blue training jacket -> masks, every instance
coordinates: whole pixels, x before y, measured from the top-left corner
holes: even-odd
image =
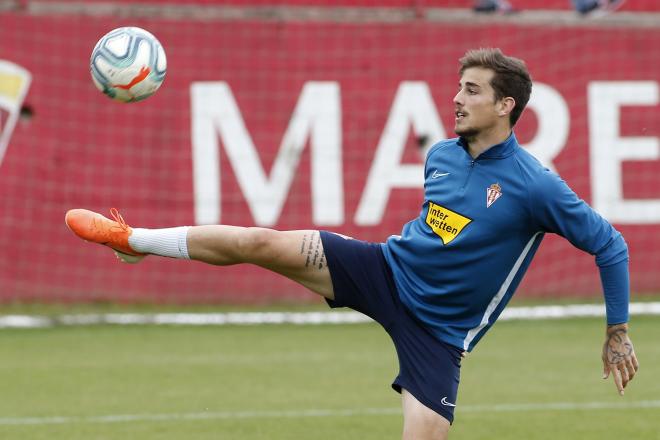
[[[599,268],[604,291],[608,324],[627,322],[629,294],[627,245],[619,232],[574,193],[559,176],[542,165],[518,144],[512,133],[507,140],[488,149],[475,159],[470,156],[461,138],[445,140],[433,146],[427,156],[425,168],[425,199],[420,216],[405,225],[400,236],[391,236],[381,247],[392,270],[396,286],[402,301],[413,315],[441,340],[469,352],[496,320],[519,284],[546,232],[556,233],[566,238],[575,246],[593,255]]]

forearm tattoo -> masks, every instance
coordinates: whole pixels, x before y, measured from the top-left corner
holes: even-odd
[[[324,251],[323,251],[321,238],[319,232],[315,231],[304,235],[301,244],[300,254],[306,256],[305,266],[317,268],[319,270],[323,269],[327,265]]]
[[[607,362],[610,364],[617,364],[624,361],[628,357],[632,355],[633,351],[633,347],[627,337],[627,331],[624,329],[617,329],[607,336],[606,352]]]

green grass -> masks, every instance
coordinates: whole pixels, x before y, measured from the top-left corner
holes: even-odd
[[[395,354],[387,335],[375,324],[358,325],[223,327],[70,327],[24,330],[0,330],[0,439],[211,439],[400,439],[401,421],[399,396],[388,387],[397,370]],[[636,408],[560,410],[522,408],[518,410],[492,411],[504,404],[529,404],[598,402],[605,405],[632,405],[660,399],[660,349],[657,317],[634,317],[631,333],[642,367],[623,398],[618,396],[611,381],[601,380],[600,350],[604,331],[601,319],[499,322],[464,362],[456,419],[451,439],[597,439],[610,438],[659,439],[658,407]],[[147,416],[207,414],[208,418],[150,420]],[[137,420],[97,419],[115,415],[139,416]],[[59,423],[44,424],[45,417],[66,417]],[[359,411],[376,408],[387,410],[371,414]],[[328,410],[325,414],[309,413],[313,410]]]

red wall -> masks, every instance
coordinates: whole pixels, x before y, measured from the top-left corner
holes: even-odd
[[[383,240],[420,212],[421,189],[399,189],[392,192],[383,222],[375,227],[356,226],[354,216],[398,86],[403,81],[427,82],[447,135],[452,136],[453,108],[451,102],[457,83],[457,60],[469,47],[496,46],[527,61],[535,80],[554,87],[566,101],[571,114],[569,140],[554,162],[559,172],[585,200],[591,200],[587,86],[590,81],[660,81],[660,29],[539,28],[502,25],[436,24],[421,22],[390,24],[342,24],[265,22],[195,22],[164,20],[131,20],[102,17],[38,17],[0,13],[0,59],[17,63],[34,76],[24,104],[34,113],[17,123],[0,169],[0,300],[148,301],[211,302],[309,298],[302,287],[252,267],[213,268],[200,264],[150,258],[137,267],[118,264],[109,252],[79,241],[63,225],[64,214],[68,208],[83,207],[104,212],[116,206],[133,226],[160,227],[194,223],[190,84],[199,81],[225,81],[230,85],[266,171],[271,167],[303,85],[309,81],[336,81],[341,89],[343,169],[345,223],[330,229],[364,239]],[[89,54],[97,39],[108,30],[129,24],[144,27],[157,35],[168,53],[168,76],[159,93],[144,102],[126,105],[110,101],[93,88],[88,69]],[[564,240],[548,237],[520,290],[522,295],[591,295],[598,292],[598,275],[591,257],[571,248]],[[631,247],[632,288],[643,292],[660,290],[659,224],[618,225]],[[309,183],[309,153],[306,149],[276,228],[284,229],[324,227],[312,223]],[[624,190],[629,197],[660,198],[657,160],[644,163],[632,162],[624,166]],[[249,226],[254,222],[226,159],[222,163],[222,222]],[[621,135],[660,137],[658,106],[626,108],[621,117]],[[536,115],[528,110],[516,131],[523,143],[534,137],[537,126]],[[421,162],[412,136],[403,159],[411,164]]]

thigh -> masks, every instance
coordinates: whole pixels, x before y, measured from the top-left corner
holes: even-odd
[[[316,293],[329,299],[334,299],[333,287],[322,242],[319,231],[311,230],[277,231],[264,229],[258,233],[263,235],[258,240],[259,253],[255,251],[252,263],[283,275],[301,284]]]
[[[409,392],[403,388],[402,393],[402,402],[404,419],[403,436],[403,440],[446,440],[450,426],[450,422],[442,416],[424,405]]]
[[[370,317],[383,326],[386,330],[392,327],[402,310],[390,268],[385,259],[381,248],[381,244],[359,240],[325,231],[321,231],[322,238],[334,292],[334,300],[328,302],[331,307],[347,307],[360,312]]]
[[[404,389],[425,407],[435,412],[451,423],[454,418],[454,411],[457,403],[458,389],[460,381],[461,350],[437,339],[413,317],[408,313],[402,313],[396,323],[389,332],[395,346],[399,362],[399,373],[392,385],[395,390],[400,392]]]

